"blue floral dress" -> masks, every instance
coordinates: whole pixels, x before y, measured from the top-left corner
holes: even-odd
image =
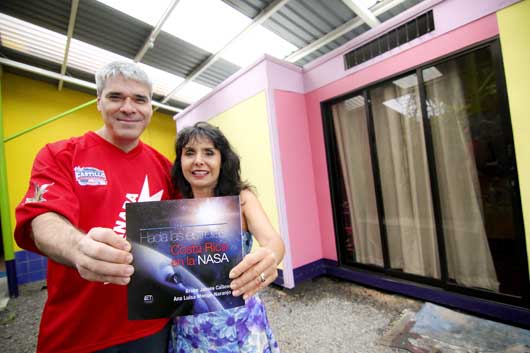
[[[168,353],[279,353],[279,347],[273,336],[267,317],[264,305],[257,294],[247,300],[244,306],[212,312],[193,315],[176,317],[173,323]],[[252,235],[248,232],[243,232],[244,254],[248,253],[252,245]]]

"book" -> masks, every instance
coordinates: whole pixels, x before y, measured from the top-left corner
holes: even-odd
[[[189,315],[231,308],[244,305],[243,298],[233,296],[230,287],[229,271],[243,259],[240,200],[238,195],[218,197],[132,203],[126,204],[126,220],[127,238],[132,245],[133,263],[135,270],[127,289],[129,320],[141,320]]]

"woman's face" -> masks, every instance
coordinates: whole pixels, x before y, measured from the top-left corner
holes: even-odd
[[[200,137],[190,141],[182,148],[181,162],[181,166],[184,177],[190,184],[195,197],[209,197],[214,195],[214,190],[218,180],[221,166],[221,154],[219,150],[215,148],[213,142],[209,139],[205,137]]]

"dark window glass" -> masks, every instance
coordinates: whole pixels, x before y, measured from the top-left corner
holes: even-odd
[[[517,248],[514,212],[514,200],[515,163],[511,138],[506,136],[499,101],[499,96],[494,66],[489,48],[484,48],[458,58],[427,68],[423,71],[439,188],[445,242],[450,279],[460,285],[481,288],[509,294],[521,295],[521,287],[517,269],[524,266]]]
[[[407,31],[407,37],[408,41],[412,40],[418,37],[416,23],[416,21],[412,21],[406,24]]]
[[[435,29],[433,13],[434,12],[430,11],[426,13],[427,19],[428,28],[428,32],[433,31]]]
[[[438,284],[451,290],[528,307],[528,267],[512,134],[507,106],[504,102],[505,88],[497,59],[500,55],[497,42],[369,87],[355,96],[329,106],[333,119],[332,161],[338,181],[334,187],[334,203],[338,213],[334,216],[339,228],[340,248],[346,263],[378,266],[395,276],[416,279],[421,282]],[[432,25],[432,13],[427,13],[417,24],[417,28]],[[388,35],[390,46],[395,33],[402,37],[408,27],[404,26]],[[368,45],[358,50],[364,61],[371,52]]]
[[[440,278],[435,221],[421,109],[418,82],[416,73],[380,85],[370,90],[371,106],[373,118],[382,197],[389,255],[391,269],[432,278]]]
[[[379,55],[400,45],[410,41],[434,29],[434,25],[432,11],[429,12],[414,19],[405,24],[374,40],[357,49],[355,49],[345,54],[346,69],[350,68],[354,65],[359,64]],[[358,60],[347,60],[352,56],[361,58]],[[356,63],[350,65],[349,62]]]
[[[360,51],[361,51],[362,62],[366,61],[370,59],[370,50],[369,46],[366,46],[366,45],[362,47]]]
[[[420,16],[417,21],[418,26],[418,30],[421,36],[422,35],[428,32],[427,26],[427,15],[422,15],[424,16]]]
[[[388,51],[388,34],[387,34],[382,37],[378,39],[378,43],[380,50],[381,53]]]
[[[408,41],[407,34],[406,26],[401,26],[397,29],[398,39],[398,44],[400,45],[405,43]]]
[[[366,113],[366,103],[363,96],[355,96],[332,106],[334,132],[339,158],[339,171],[341,178],[340,184],[342,197],[339,208],[340,217],[344,227],[343,242],[346,261],[370,265],[383,266],[383,260],[378,212],[375,196],[373,169],[370,154],[370,147]]]
[[[389,33],[389,49],[392,49],[398,46],[398,39],[397,32],[398,31],[394,30]]]

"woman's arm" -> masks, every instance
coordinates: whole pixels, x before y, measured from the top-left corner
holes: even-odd
[[[234,296],[242,295],[245,300],[274,281],[278,277],[277,267],[283,258],[284,254],[284,244],[279,234],[275,231],[256,196],[250,190],[243,190],[240,195],[242,206],[242,215],[248,227],[248,230],[254,235],[260,246],[260,247],[251,253],[245,256],[241,263],[236,266],[230,273],[230,278],[234,279],[231,284]]]

